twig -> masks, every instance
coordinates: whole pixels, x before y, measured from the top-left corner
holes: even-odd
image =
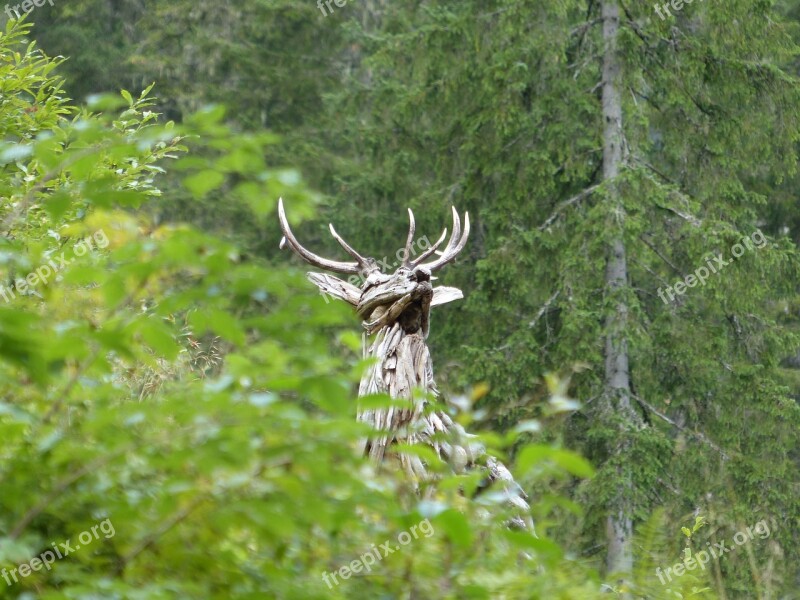
[[[575,196],[561,203],[554,212],[538,229],[541,231],[550,226],[560,214],[565,209],[581,200],[594,192],[601,184],[596,184],[584,190]]]
[[[100,349],[95,349],[86,361],[76,369],[59,394],[55,394],[56,398],[47,412],[42,419],[42,424],[48,424],[50,420],[60,408],[82,375],[93,363],[100,354]]]
[[[57,484],[53,490],[44,499],[31,509],[14,525],[9,534],[9,539],[16,539],[33,519],[46,509],[50,502],[56,498],[72,484],[87,474],[93,472],[99,467],[124,453],[124,451],[118,451],[108,455],[103,456],[89,463]]]
[[[655,247],[647,240],[642,235],[638,238],[646,245],[677,273],[682,276],[684,273],[667,258]]]
[[[93,363],[100,353],[101,349],[96,349],[88,359],[78,368],[64,387],[60,395],[58,394],[51,407],[43,417],[42,424],[47,424],[50,420],[61,407],[80,377]],[[126,298],[111,311],[108,316],[107,321],[110,320],[115,316],[125,307],[135,299],[136,295],[146,284],[148,277],[145,277],[135,289],[130,292]]]
[[[730,459],[728,454],[721,448],[701,433],[690,430],[680,425],[672,419],[656,410],[654,407],[636,395],[632,394],[639,402],[650,410],[654,414],[666,422],[680,430],[689,433],[690,435],[699,439],[711,447],[719,453],[725,461]]]
[[[534,327],[540,319],[546,312],[549,308],[552,303],[557,299],[560,294],[560,290],[554,293],[545,303],[540,309],[537,314],[533,320],[529,322],[528,327]]]
[[[177,512],[170,518],[163,522],[159,528],[147,535],[127,554],[122,558],[121,562],[120,571],[135,558],[154,543],[171,529],[184,520],[207,498],[201,495],[195,498],[185,507]]]
[[[43,190],[49,182],[57,177],[63,170],[84,157],[103,149],[108,144],[102,144],[72,154],[69,158],[55,168],[45,173],[40,180],[27,191],[17,206],[3,221],[0,228],[5,231],[5,236],[8,237],[14,222],[27,209],[29,204],[33,201],[33,195],[37,192]]]
[[[581,34],[581,36],[592,26],[602,22],[602,18],[596,18],[591,20],[587,21],[571,30],[568,35],[571,37],[577,34]]]

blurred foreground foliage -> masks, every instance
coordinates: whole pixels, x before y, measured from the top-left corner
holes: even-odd
[[[9,298],[0,309],[0,563],[12,585],[0,581],[0,597],[21,598],[516,598],[593,598],[601,588],[594,571],[547,539],[557,498],[534,508],[540,535],[506,529],[502,497],[469,503],[461,492],[478,486],[476,475],[447,475],[420,500],[393,470],[379,471],[352,451],[363,430],[356,424],[353,385],[359,372],[350,311],[314,293],[299,272],[249,261],[232,244],[185,226],[158,226],[135,208],[160,196],[156,178],[165,168],[181,173],[185,188],[198,199],[218,188],[250,205],[255,219],[271,219],[279,193],[290,197],[301,213],[311,214],[314,196],[291,170],[267,168],[265,158],[277,140],[272,136],[236,133],[224,125],[222,108],[205,108],[180,125],[158,123],[147,94],[96,97],[80,110],[70,103],[52,69],[58,64],[23,42],[27,26],[11,23],[2,37],[0,184],[2,227],[0,270]],[[330,590],[322,578],[426,518],[436,533],[418,539],[383,559],[370,573],[351,577]],[[590,475],[584,462],[554,447],[531,448],[516,475],[527,480]],[[23,578],[12,570],[69,539],[74,548],[80,535],[108,518],[114,532]],[[45,281],[27,278],[52,260],[53,272]],[[500,452],[513,440],[494,437],[485,442]],[[85,239],[106,240],[81,253],[78,248]]]

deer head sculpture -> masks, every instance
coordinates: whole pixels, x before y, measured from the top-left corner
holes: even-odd
[[[311,265],[341,274],[360,275],[364,280],[360,288],[339,278],[319,273],[309,273],[309,279],[324,293],[346,301],[355,307],[369,334],[373,333],[390,324],[399,321],[405,333],[414,333],[420,329],[427,338],[429,322],[429,311],[431,307],[462,298],[463,294],[455,288],[431,286],[432,273],[453,261],[466,245],[470,230],[469,215],[465,213],[463,233],[459,215],[453,207],[453,229],[449,243],[435,260],[423,262],[435,253],[447,237],[446,227],[438,240],[419,256],[412,259],[412,247],[416,230],[413,212],[409,209],[410,226],[400,265],[393,273],[383,273],[377,261],[361,255],[339,236],[332,224],[328,225],[332,236],[355,261],[345,262],[326,259],[311,252],[300,244],[289,226],[281,198],[278,208],[280,223],[284,236],[281,242],[281,249],[287,245],[297,254]]]
[[[279,200],[278,211],[283,237],[280,248],[287,246],[312,266],[346,275],[359,275],[365,279],[360,287],[325,273],[308,273],[309,279],[324,293],[345,301],[354,306],[368,334],[374,336],[365,346],[365,356],[376,359],[363,375],[359,387],[359,396],[388,393],[392,398],[408,400],[400,406],[359,411],[358,419],[371,425],[376,432],[372,438],[363,441],[363,452],[378,462],[392,455],[412,479],[421,480],[427,478],[425,465],[418,456],[391,451],[396,443],[424,443],[432,447],[441,459],[448,462],[455,471],[461,471],[483,457],[488,485],[495,481],[501,482],[511,503],[524,512],[528,509],[524,494],[502,463],[485,455],[483,447],[443,410],[426,410],[427,400],[414,394],[414,389],[420,389],[433,396],[439,396],[433,378],[432,363],[427,345],[431,307],[462,298],[462,292],[456,288],[431,286],[432,274],[454,260],[465,247],[470,231],[469,215],[465,212],[463,232],[458,212],[452,208],[453,223],[450,241],[434,260],[423,262],[434,255],[447,237],[447,228],[437,241],[419,256],[412,259],[412,245],[416,231],[413,212],[409,209],[410,226],[400,265],[392,274],[382,272],[377,261],[361,255],[339,236],[331,224],[330,233],[354,261],[344,262],[323,258],[304,248],[293,234],[286,218],[283,202]],[[526,521],[520,517],[519,524],[525,526]]]

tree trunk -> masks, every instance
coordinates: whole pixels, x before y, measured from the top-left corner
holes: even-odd
[[[609,246],[605,279],[607,293],[617,297],[605,320],[605,410],[622,420],[624,430],[632,417],[627,341],[626,335],[628,308],[623,296],[627,285],[627,261],[623,236],[625,215],[616,180],[622,161],[622,145],[621,66],[617,50],[617,40],[619,25],[619,8],[616,0],[604,0],[602,7],[604,47],[602,102],[604,133],[603,177],[609,184],[613,224],[619,233]],[[607,520],[607,551],[606,564],[608,573],[616,573],[626,579],[632,572],[632,513],[630,509],[632,484],[629,473],[619,467],[626,451],[625,433],[621,431],[621,442],[611,449],[610,461],[617,465],[616,492],[610,505]]]

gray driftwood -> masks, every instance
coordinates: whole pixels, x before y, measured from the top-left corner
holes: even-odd
[[[355,308],[366,330],[364,356],[376,359],[361,377],[359,396],[382,393],[408,401],[402,406],[359,410],[357,419],[370,425],[377,433],[362,443],[363,452],[377,462],[395,458],[414,483],[428,479],[426,465],[418,455],[392,451],[395,444],[427,444],[458,473],[469,468],[485,468],[488,483],[502,488],[510,503],[521,511],[514,522],[524,527],[528,521],[528,505],[525,494],[502,463],[485,453],[484,448],[443,410],[434,408],[418,390],[439,397],[433,375],[432,361],[426,341],[429,330],[431,308],[464,297],[460,290],[450,287],[432,287],[431,274],[453,260],[466,245],[470,229],[469,216],[465,214],[463,232],[458,212],[453,208],[453,227],[450,240],[442,252],[437,251],[448,235],[446,229],[437,242],[412,260],[411,253],[415,231],[414,215],[409,208],[410,227],[400,267],[393,273],[383,273],[374,259],[362,256],[343,240],[330,224],[331,234],[353,260],[348,263],[321,258],[301,246],[289,227],[281,199],[278,208],[283,237],[280,248],[287,246],[311,265],[341,274],[357,274],[365,279],[360,287],[328,274],[311,272],[307,276],[323,293],[347,302]]]

